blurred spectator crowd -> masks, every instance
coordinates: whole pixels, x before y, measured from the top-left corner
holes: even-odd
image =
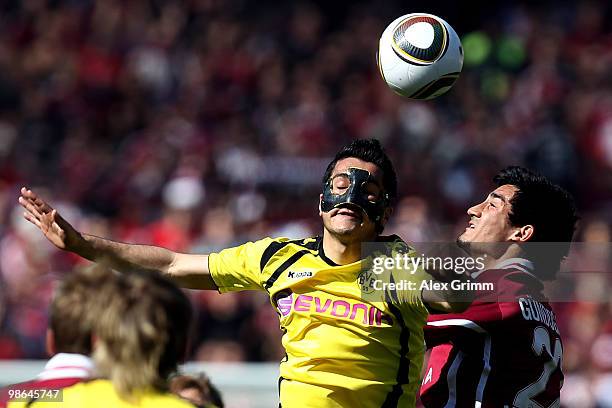
[[[81,230],[119,240],[160,245],[179,251],[205,253],[266,236],[301,237],[321,233],[317,204],[323,170],[338,147],[354,138],[376,137],[384,143],[398,170],[400,197],[388,230],[412,242],[452,239],[466,225],[465,209],[485,195],[496,172],[507,164],[522,164],[537,170],[574,192],[582,218],[576,240],[610,243],[612,216],[612,7],[605,2],[501,2],[466,17],[459,4],[416,2],[409,11],[398,2],[298,2],[195,0],[121,1],[27,0],[0,2],[0,358],[43,358],[46,309],[55,279],[83,262],[53,249],[23,218],[17,204],[18,189],[23,185],[36,189]],[[450,93],[432,102],[402,100],[386,87],[376,71],[375,55],[380,33],[397,15],[422,10],[443,16],[461,35],[465,51],[464,72]],[[283,357],[276,314],[264,295],[191,292],[198,323],[191,340],[191,358],[224,361],[277,361]],[[558,305],[565,350],[566,400],[585,407],[612,385],[612,302],[574,302]],[[599,290],[611,289],[610,275],[602,275]]]

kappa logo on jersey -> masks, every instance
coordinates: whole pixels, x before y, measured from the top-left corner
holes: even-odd
[[[291,279],[296,279],[300,278],[311,277],[313,276],[313,272],[311,271],[299,271],[301,272],[290,271],[287,276]]]

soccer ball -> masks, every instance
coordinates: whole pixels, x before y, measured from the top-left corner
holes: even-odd
[[[384,31],[380,39],[377,55],[377,62],[381,76],[390,88],[399,95],[413,99],[432,99],[446,92],[453,86],[461,71],[463,63],[463,51],[459,37],[452,27],[444,20],[434,15],[422,13],[414,13],[402,16],[393,21]]]

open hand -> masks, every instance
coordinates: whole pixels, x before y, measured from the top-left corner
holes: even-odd
[[[34,192],[22,186],[20,193],[19,202],[26,211],[24,213],[24,218],[39,228],[48,240],[60,249],[71,250],[80,237],[80,235],[69,223],[58,214],[58,212],[43,200]]]

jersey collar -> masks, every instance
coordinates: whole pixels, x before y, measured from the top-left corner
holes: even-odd
[[[516,269],[521,271],[535,278],[537,278],[533,273],[534,269],[534,265],[532,261],[522,258],[517,257],[513,258],[505,259],[499,262],[492,267],[487,269],[482,270],[471,274],[471,278],[476,278],[484,272],[489,269]]]
[[[329,265],[332,266],[340,266],[340,265],[336,263],[325,255],[323,245],[323,236],[319,236],[318,238],[317,236],[317,250],[319,257]]]
[[[45,364],[44,371],[37,376],[37,380],[44,380],[66,378],[88,378],[94,376],[94,363],[88,356],[72,353],[57,353]]]

